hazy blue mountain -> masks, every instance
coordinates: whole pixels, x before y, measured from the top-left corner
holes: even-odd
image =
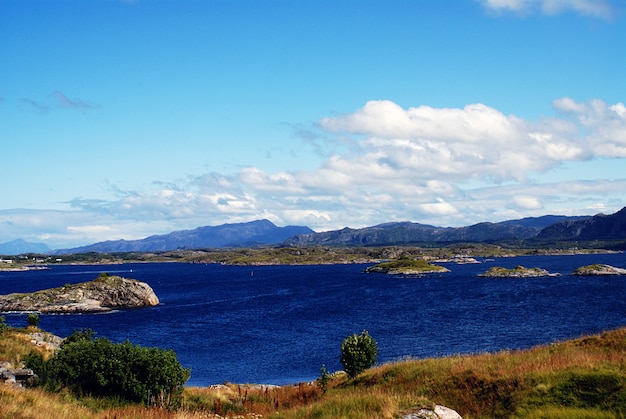
[[[556,223],[545,228],[538,234],[537,238],[547,240],[603,240],[626,239],[626,207],[611,215],[600,214],[581,220],[566,220]]]
[[[9,242],[0,243],[0,255],[17,255],[27,253],[34,253],[45,254],[51,250],[46,244],[42,243],[37,243],[27,242],[22,239],[17,239]]]
[[[371,246],[466,242],[485,242],[505,240],[583,240],[626,239],[626,208],[612,215],[580,216],[573,217],[550,215],[512,220],[495,223],[485,222],[463,227],[442,227],[410,222],[393,222],[357,229],[352,228],[316,233],[308,227],[300,226],[277,227],[268,220],[258,220],[253,222],[200,227],[193,230],[176,231],[168,234],[151,236],[140,240],[119,240],[102,242],[71,249],[55,250],[54,254],[94,252],[140,252],[203,248],[242,247],[258,245],[312,246],[316,245],[335,246]]]
[[[54,254],[62,254],[96,252],[135,252],[164,251],[182,249],[235,247],[278,244],[290,237],[299,234],[310,233],[314,231],[307,227],[297,226],[278,227],[268,220],[259,220],[245,223],[224,224],[217,226],[205,226],[190,230],[176,231],[168,234],[151,236],[140,240],[123,240],[107,241],[70,249],[63,249],[55,250]]]

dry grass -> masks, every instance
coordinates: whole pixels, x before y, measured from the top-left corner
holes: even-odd
[[[35,346],[29,336],[29,333],[34,332],[41,332],[41,330],[35,327],[30,326],[25,329],[14,329],[10,328],[2,332],[2,337],[0,340],[0,363],[4,362],[8,362],[12,365],[18,366],[26,354],[27,355],[34,350],[43,355],[46,360],[53,354],[53,351],[41,346]]]
[[[0,386],[0,418],[107,418],[190,419],[227,417],[252,419],[265,418],[303,418],[392,419],[426,405],[441,404],[457,410],[465,419],[488,418],[615,418],[626,417],[626,328],[522,351],[504,351],[499,353],[405,361],[387,364],[368,370],[354,380],[348,380],[345,375],[334,376],[325,394],[315,384],[275,387],[229,385],[204,388],[185,388],[182,408],[174,412],[137,406],[115,406],[110,402],[91,399],[76,399],[65,393],[50,394],[38,389],[21,390]],[[12,330],[3,334],[0,340],[0,357],[18,360],[32,348],[21,332]]]
[[[98,417],[93,412],[74,401],[63,397],[62,395],[50,394],[41,389],[30,389],[26,390],[6,385],[0,385],[0,418],[5,419],[25,419],[29,418],[36,419],[82,418],[89,419]]]

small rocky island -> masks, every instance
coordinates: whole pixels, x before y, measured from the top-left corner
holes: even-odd
[[[519,265],[514,268],[510,269],[501,267],[492,267],[482,274],[478,275],[484,277],[497,277],[501,278],[505,277],[522,278],[533,277],[537,277],[558,276],[559,274],[551,273],[544,269],[538,268],[526,268],[520,265]]]
[[[618,268],[609,265],[603,264],[593,264],[591,265],[583,266],[576,269],[572,274],[578,276],[592,276],[615,275],[626,275],[626,269]]]
[[[137,308],[155,306],[159,304],[159,300],[151,287],[146,283],[117,276],[112,276],[102,273],[95,280],[76,284],[69,284],[61,287],[28,293],[16,293],[0,296],[0,312],[16,312],[63,313],[87,313],[104,312],[118,309]]]
[[[392,261],[382,262],[370,267],[366,268],[365,273],[372,273],[399,274],[406,275],[416,275],[429,273],[450,272],[447,268],[431,264],[427,261],[422,259],[417,259],[402,258]]]

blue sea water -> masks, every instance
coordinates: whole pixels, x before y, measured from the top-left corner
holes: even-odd
[[[380,363],[407,357],[425,357],[524,348],[611,329],[626,325],[626,277],[577,277],[568,275],[577,267],[594,263],[605,263],[626,269],[626,255],[620,253],[605,255],[541,256],[501,258],[483,263],[466,265],[444,264],[452,272],[415,277],[362,273],[367,265],[280,266],[248,267],[177,263],[135,263],[116,265],[52,265],[49,270],[21,272],[0,272],[0,294],[26,292],[94,279],[101,271],[148,282],[160,298],[161,304],[153,308],[117,311],[106,314],[41,315],[41,328],[65,337],[77,329],[91,328],[100,336],[119,342],[127,339],[136,344],[174,350],[183,366],[191,367],[191,377],[187,385],[202,386],[226,382],[283,384],[314,380],[324,363],[330,371],[341,369],[339,347],[346,336],[366,330],[378,341]],[[483,278],[477,276],[492,266],[513,267],[517,265],[540,267],[563,275],[559,277],[517,279]],[[26,325],[26,314],[4,314],[7,323],[18,327]]]

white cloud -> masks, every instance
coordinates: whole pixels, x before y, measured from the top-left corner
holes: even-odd
[[[586,102],[576,102],[569,98],[562,98],[554,101],[553,106],[573,120],[581,134],[585,136],[584,140],[594,157],[621,158],[626,157],[626,107],[620,102],[610,106],[602,100],[596,99]]]
[[[535,196],[515,196],[513,198],[514,208],[525,209],[530,209],[534,210],[543,208],[539,198]]]
[[[526,14],[536,12],[547,15],[556,15],[568,12],[573,12],[581,15],[610,20],[615,13],[614,8],[609,1],[601,0],[477,0],[488,10],[499,12],[513,12]]]
[[[324,167],[345,176],[350,174],[369,184],[401,175],[415,179],[445,179],[457,182],[469,179],[504,181],[511,180],[523,181],[529,172],[541,172],[557,166],[564,160],[581,160],[596,156],[606,156],[607,134],[603,133],[611,127],[611,136],[616,139],[623,137],[623,118],[619,119],[619,104],[609,107],[601,101],[593,101],[588,104],[579,104],[570,99],[560,99],[554,103],[556,109],[568,111],[564,118],[554,118],[534,123],[512,115],[505,115],[497,110],[482,104],[469,105],[463,108],[447,108],[439,109],[423,106],[405,110],[390,101],[371,101],[354,113],[323,119],[319,122],[320,127],[344,136],[353,135],[356,142],[360,136],[359,155],[348,154],[332,157]],[[602,147],[590,148],[580,129],[582,123],[588,131],[591,127],[594,136],[602,135]],[[594,121],[584,121],[585,115]],[[611,113],[606,110],[617,109]]]
[[[110,226],[100,225],[85,225],[81,226],[68,226],[67,229],[69,232],[76,233],[85,233],[90,234],[108,232],[112,231],[112,228]]]
[[[443,226],[469,225],[478,222],[554,214],[576,215],[594,213],[594,207],[614,211],[626,205],[626,172],[609,174],[614,180],[600,179],[592,181],[571,180],[559,182],[539,183],[542,173],[563,173],[562,162],[580,165],[591,159],[620,159],[626,157],[626,108],[623,103],[608,104],[601,100],[578,102],[570,98],[559,98],[552,103],[557,114],[538,121],[532,121],[505,114],[484,104],[473,104],[460,108],[435,108],[426,106],[404,109],[391,101],[372,101],[351,113],[321,119],[317,124],[325,140],[349,143],[350,147],[338,148],[315,170],[299,170],[270,173],[250,166],[233,175],[210,173],[172,183],[153,183],[152,190],[132,191],[117,190],[118,200],[76,199],[68,203],[69,211],[0,211],[0,242],[20,237],[34,241],[43,236],[52,247],[69,247],[112,239],[136,239],[177,230],[266,218],[279,225],[306,225],[319,231],[350,227],[358,228],[383,222],[408,220]]]
[[[443,216],[448,216],[457,213],[458,211],[454,206],[447,202],[439,201],[441,202],[420,204],[418,207],[425,213],[430,215]]]

